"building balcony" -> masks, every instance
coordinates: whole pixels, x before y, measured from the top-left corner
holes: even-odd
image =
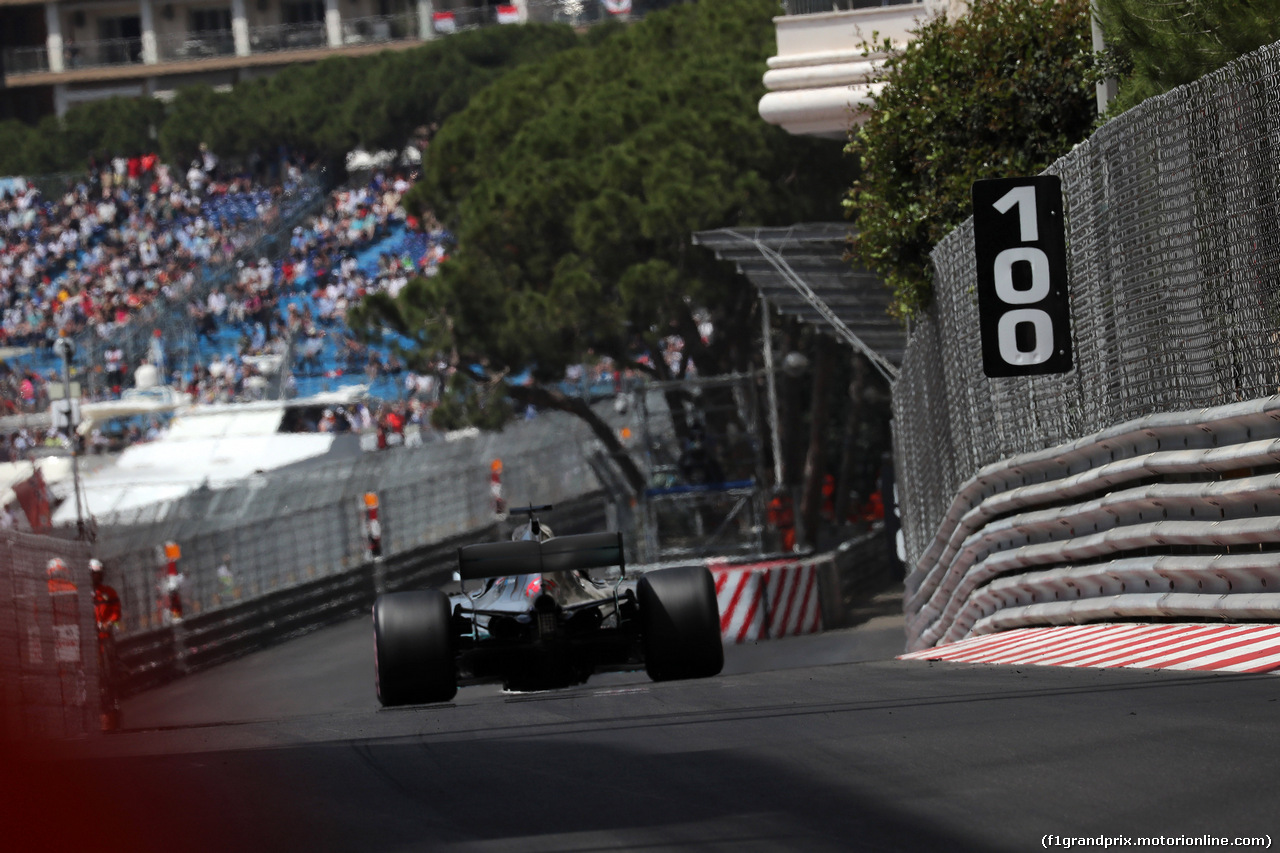
[[[265,69],[294,62],[316,61],[330,55],[360,55],[386,49],[405,49],[434,37],[485,26],[508,24],[491,0],[455,0],[453,9],[439,10],[425,20],[433,5],[412,0],[348,0],[336,5],[319,0],[261,0],[241,4],[239,13],[220,0],[206,4],[192,0],[132,0],[95,4],[33,0],[0,0],[0,25],[22,35],[0,49],[0,85],[11,89],[54,87],[59,115],[71,99],[131,91],[162,91],[167,84],[157,82],[162,76],[185,83],[205,78],[215,85],[230,85],[244,69]],[[565,23],[582,28],[607,20],[636,20],[643,15],[611,15],[600,2],[579,0],[524,0],[517,22]],[[278,24],[302,12],[316,16],[306,23]],[[38,12],[3,14],[8,7],[43,8],[42,22]],[[363,12],[378,8],[394,13],[362,17]]]
[[[180,34],[157,37],[157,63],[194,60],[217,57],[232,56],[236,55],[234,33],[229,30]]]
[[[190,32],[154,37],[154,59],[149,54],[145,38],[126,38],[68,43],[64,46],[61,71],[51,67],[47,45],[5,48],[1,57],[7,86],[46,85],[53,83],[185,72],[193,70],[189,64],[223,60],[217,64],[252,65],[267,61],[274,63],[287,58],[273,55],[299,51],[363,52],[368,48],[400,42],[420,42],[417,14],[410,12],[395,15],[375,16],[341,20],[337,45],[330,43],[330,34],[324,22],[248,27],[247,42],[238,50],[233,30]]]
[[[64,68],[68,70],[97,68],[109,66],[137,64],[142,63],[142,40],[138,38],[120,38],[68,45],[64,50]],[[13,78],[25,73],[46,73],[51,71],[47,47],[19,47],[6,49],[3,56],[6,78]]]
[[[898,0],[892,3],[867,0],[784,0],[785,14],[774,19],[778,54],[770,59],[763,81],[768,91],[757,105],[761,118],[794,134],[844,139],[852,127],[864,121],[877,87],[872,81],[883,55],[867,49],[867,45],[888,39],[896,48],[905,45],[920,22],[953,4],[947,0]]]

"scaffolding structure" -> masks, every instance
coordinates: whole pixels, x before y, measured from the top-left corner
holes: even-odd
[[[645,385],[649,393],[639,396],[637,413],[641,435],[641,467],[646,473],[648,486],[640,497],[636,543],[642,560],[653,563],[695,557],[759,554],[765,550],[764,508],[766,504],[761,412],[758,398],[762,377],[756,374],[735,374]]]

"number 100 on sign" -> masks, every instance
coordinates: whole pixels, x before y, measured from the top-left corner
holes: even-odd
[[[984,373],[990,377],[1008,377],[1069,372],[1072,366],[1061,182],[1055,175],[978,181],[973,185],[974,233]]]

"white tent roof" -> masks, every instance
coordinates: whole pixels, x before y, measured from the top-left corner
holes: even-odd
[[[277,433],[286,409],[280,402],[195,408],[177,416],[161,440],[132,445],[122,453],[116,465],[82,478],[87,513],[100,518],[154,504],[175,500],[200,487],[222,488],[260,472],[266,472],[330,453],[337,435],[330,433]],[[66,501],[53,513],[54,524],[75,523],[75,501]]]

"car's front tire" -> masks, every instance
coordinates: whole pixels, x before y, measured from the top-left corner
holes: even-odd
[[[653,680],[658,681],[708,677],[718,674],[723,668],[724,656],[720,627],[720,615],[711,573],[703,567],[679,567],[648,572],[640,578],[637,588],[646,671]]]
[[[441,591],[433,589],[386,594],[378,597],[373,606],[373,617],[375,640],[375,676],[377,696],[384,707],[449,701],[457,694],[457,677],[448,597]]]

